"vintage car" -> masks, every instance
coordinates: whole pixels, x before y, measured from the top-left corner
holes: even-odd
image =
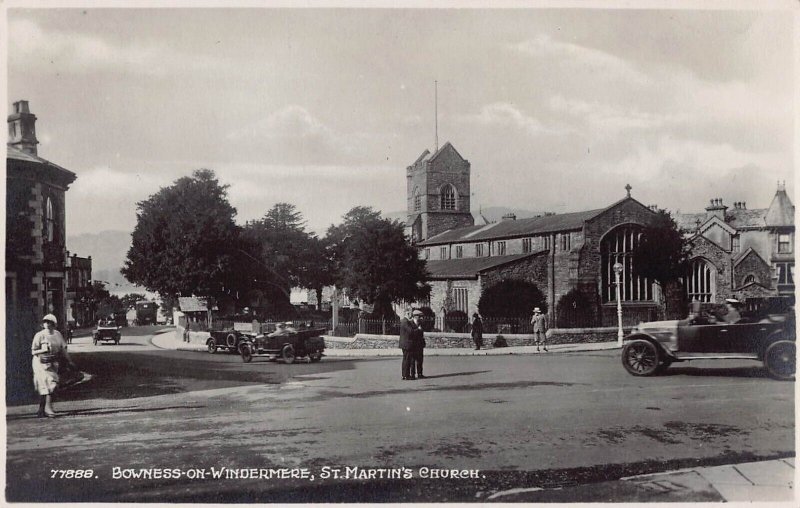
[[[239,345],[241,338],[245,335],[243,332],[235,330],[228,330],[216,331],[210,331],[210,336],[206,343],[208,352],[213,354],[222,349],[232,353],[237,353],[239,350]]]
[[[121,339],[121,326],[117,325],[113,320],[102,320],[104,321],[99,321],[92,333],[93,340],[93,344],[97,345],[99,341],[112,341],[118,345]]]
[[[636,376],[649,376],[658,374],[675,362],[715,359],[747,359],[763,362],[765,369],[771,377],[782,380],[794,380],[796,365],[795,324],[795,315],[793,311],[783,314],[771,314],[760,317],[744,318],[733,324],[717,320],[712,317],[698,314],[683,320],[642,323],[625,338],[622,353],[622,364],[629,373]]]
[[[311,362],[317,362],[321,360],[325,346],[324,339],[320,336],[326,331],[323,329],[307,329],[280,335],[242,335],[239,346],[239,353],[245,363],[251,362],[254,356],[264,356],[271,360],[281,359],[287,364],[291,364],[298,358],[306,358]]]

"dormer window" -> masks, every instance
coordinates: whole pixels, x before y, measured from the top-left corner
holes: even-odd
[[[441,188],[440,197],[440,210],[456,210],[456,191],[453,185],[449,184]]]

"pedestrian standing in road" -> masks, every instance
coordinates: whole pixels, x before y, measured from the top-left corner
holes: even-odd
[[[483,334],[482,320],[477,312],[473,314],[473,320],[472,324],[471,335],[475,345],[475,350],[480,350],[482,346],[483,341],[482,332]]]
[[[423,371],[424,349],[426,345],[424,337],[424,332],[422,328],[421,321],[423,314],[419,309],[412,311],[412,321],[416,328],[412,334],[412,339],[413,359],[411,372],[412,376],[416,369],[416,378],[424,379]]]
[[[400,323],[400,332],[399,345],[402,351],[403,356],[401,369],[402,373],[402,380],[410,380],[414,379],[412,370],[413,360],[413,336],[417,327],[411,318],[410,320],[411,313],[410,309],[403,318]]]
[[[546,344],[546,337],[547,327],[546,318],[542,313],[540,307],[535,307],[533,311],[533,315],[531,319],[531,323],[533,327],[534,339],[537,347],[537,351],[540,351],[540,346],[542,346],[544,351],[548,351]]]
[[[37,416],[52,418],[58,416],[52,407],[52,395],[59,385],[59,366],[65,364],[77,369],[67,353],[67,346],[65,340],[60,332],[56,330],[57,320],[54,315],[49,314],[43,317],[43,329],[34,335],[31,348],[32,358],[33,381],[36,390],[40,396],[40,402]]]

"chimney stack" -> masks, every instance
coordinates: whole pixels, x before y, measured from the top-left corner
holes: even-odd
[[[724,221],[725,219],[725,212],[728,207],[723,204],[723,200],[720,198],[710,199],[710,205],[706,207],[707,215],[707,220],[714,216],[719,218]]]
[[[502,220],[504,221],[507,220],[516,220],[516,215],[513,213],[507,213],[502,216]]]
[[[36,139],[35,128],[36,116],[30,112],[27,100],[21,100],[13,103],[13,112],[7,118],[9,131],[8,146],[16,148],[33,155],[37,155],[37,148],[38,140]]]

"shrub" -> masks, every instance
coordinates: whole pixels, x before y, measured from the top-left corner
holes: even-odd
[[[468,323],[468,317],[466,313],[462,311],[458,310],[447,312],[445,320],[445,330],[451,330],[457,333],[461,333],[466,330]]]
[[[530,318],[533,307],[540,307],[543,313],[547,313],[547,303],[544,295],[535,284],[527,281],[515,279],[507,279],[487,288],[482,294],[478,304],[479,311],[482,316],[489,318]]]
[[[564,295],[559,301],[557,305],[556,326],[563,328],[577,328],[590,327],[594,325],[594,315],[592,311],[592,305],[588,297],[579,290],[576,287]]]
[[[507,341],[506,340],[502,335],[498,335],[495,340],[493,344],[493,347],[498,348],[504,347],[508,347]]]
[[[429,307],[422,307],[418,309],[423,313],[421,320],[421,324],[424,331],[429,332],[434,331],[435,319],[435,314],[433,310]]]

